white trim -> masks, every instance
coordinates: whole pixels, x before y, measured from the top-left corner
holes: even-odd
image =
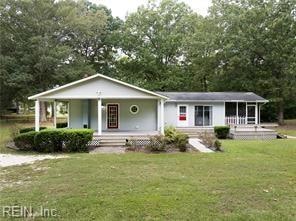
[[[105,118],[106,124],[106,130],[119,130],[120,128],[120,104],[118,103],[106,103],[106,120]],[[113,104],[118,105],[118,120],[117,118],[118,122],[118,128],[108,128],[108,105],[115,105]]]
[[[251,103],[253,102],[262,103],[266,103],[270,101],[266,100],[257,100],[253,101],[237,100],[166,100],[166,102],[187,102],[191,103],[191,102],[195,103],[198,102],[202,103],[209,102],[214,102],[212,103],[217,102],[247,102]]]
[[[98,126],[97,124],[98,128],[98,135],[101,135],[102,133],[102,99],[100,98],[98,98],[98,109],[97,107],[98,115],[98,120],[97,118],[98,122]]]
[[[67,114],[68,112],[67,121],[67,128],[70,128],[70,101],[68,101],[67,104]]]
[[[136,115],[139,111],[140,110],[138,105],[134,104],[132,104],[129,109],[131,114]],[[137,111],[135,112],[132,111],[132,107],[136,107],[137,109]]]
[[[39,131],[40,127],[40,101],[37,99],[35,102],[35,131]]]
[[[185,104],[178,104],[177,107],[177,127],[188,127],[189,125],[189,105]],[[180,121],[179,119],[180,111],[179,113],[180,107],[181,106],[185,106],[186,108],[186,122],[182,122],[185,124],[187,125],[179,125]]]
[[[160,102],[160,131],[163,136],[164,134],[164,99],[161,99]]]
[[[55,92],[59,90],[64,89],[77,84],[93,79],[99,77],[115,82],[137,90],[141,91],[154,96],[166,99],[168,99],[168,97],[164,96],[154,92],[141,88],[127,83],[101,74],[95,74],[95,75],[72,82],[56,88],[31,96],[28,99],[30,100],[38,98],[44,95],[46,95],[50,93]]]
[[[54,128],[57,128],[57,112],[56,114],[57,110],[56,104],[57,106],[55,99],[53,102],[53,118],[54,116],[53,122]]]
[[[42,97],[38,100],[43,101],[53,101],[55,99],[63,100],[61,99],[67,100],[71,99],[69,100],[82,99],[80,100],[87,99],[96,99],[99,97],[94,95],[95,96],[73,96],[71,97],[67,96],[49,97]],[[153,96],[99,96],[103,99],[158,99],[157,97]]]

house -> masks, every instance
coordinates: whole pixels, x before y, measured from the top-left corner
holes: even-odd
[[[68,103],[68,128],[90,128],[95,130],[98,136],[109,132],[150,133],[164,133],[164,128],[167,124],[182,128],[212,128],[213,126],[228,125],[253,125],[260,124],[260,108],[267,100],[251,92],[154,92],[99,74],[97,74],[29,97],[30,100],[35,100],[35,127],[38,132],[39,128],[39,107],[40,101],[45,101],[52,102],[63,101]],[[56,116],[53,124],[56,124]]]

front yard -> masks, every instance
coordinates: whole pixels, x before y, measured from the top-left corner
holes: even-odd
[[[0,205],[15,205],[51,208],[56,209],[60,220],[269,220],[295,220],[296,214],[296,140],[275,140],[273,141],[223,141],[224,153],[206,154],[196,153],[156,154],[133,153],[121,154],[69,154],[69,158],[36,162],[31,165],[8,167],[0,170]]]

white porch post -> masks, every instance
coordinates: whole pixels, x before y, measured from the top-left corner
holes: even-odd
[[[164,134],[164,99],[161,99],[160,102],[160,131],[163,136]]]
[[[102,101],[100,97],[98,100],[98,135],[101,135],[102,133]]]
[[[258,105],[256,101],[255,112],[255,124],[258,124]]]
[[[57,113],[56,108],[56,100],[54,100],[53,105],[53,118],[54,116],[53,120],[54,128],[58,127],[57,126],[57,115],[56,111]]]
[[[259,126],[261,122],[261,106],[262,105],[258,104],[258,122]]]
[[[68,112],[67,121],[67,127],[70,128],[70,101],[68,101],[67,104],[67,114]]]
[[[236,124],[239,124],[238,109],[238,102],[236,102]]]
[[[35,131],[39,131],[40,125],[40,101],[37,99],[35,102]]]

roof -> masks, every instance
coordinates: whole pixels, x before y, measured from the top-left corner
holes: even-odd
[[[156,93],[161,94],[169,98],[170,101],[240,101],[259,102],[267,102],[269,101],[256,94],[252,92],[158,92]]]
[[[97,74],[78,80],[64,85],[38,94],[31,96],[27,99],[32,100],[33,100],[49,94],[53,92],[56,92],[63,89],[76,85],[89,80],[96,78],[101,78],[109,80],[125,86],[144,92],[151,95],[165,99],[167,99],[167,97],[165,95],[159,94],[156,92],[154,92],[141,88],[127,83],[101,74]]]

